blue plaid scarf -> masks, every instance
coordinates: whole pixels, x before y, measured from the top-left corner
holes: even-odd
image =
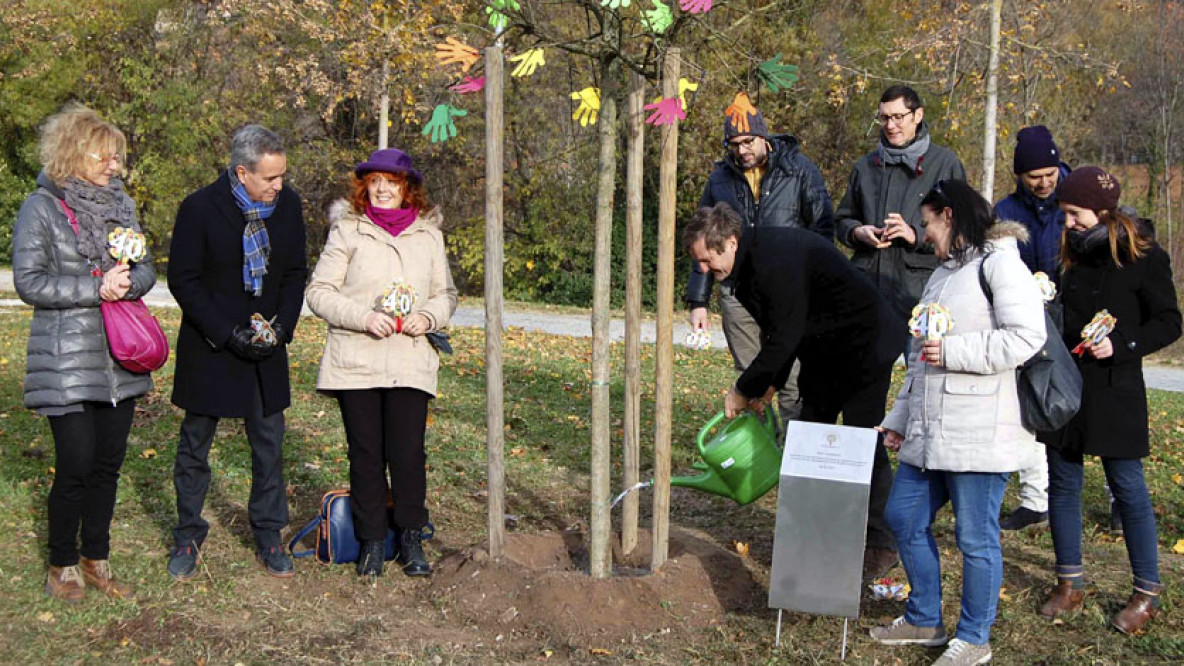
[[[246,221],[243,234],[243,277],[244,289],[257,297],[262,296],[264,276],[267,272],[267,264],[270,252],[270,244],[265,222],[275,210],[275,203],[269,204],[251,201],[244,186],[232,169],[229,174],[232,194]]]

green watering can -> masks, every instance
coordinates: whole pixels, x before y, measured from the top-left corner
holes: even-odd
[[[698,434],[697,445],[703,463],[696,463],[694,467],[707,470],[700,475],[671,477],[670,485],[693,488],[732,499],[743,506],[760,498],[779,483],[782,450],[776,445],[777,429],[776,418],[771,406],[766,408],[764,423],[755,413],[745,412],[724,425],[710,442],[706,441],[708,435],[727,418],[722,410],[706,423]]]

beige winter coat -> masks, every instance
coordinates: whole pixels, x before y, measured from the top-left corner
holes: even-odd
[[[1034,435],[1022,425],[1016,387],[1016,368],[1043,346],[1046,333],[1041,295],[1034,279],[1018,254],[1017,238],[1027,238],[1022,225],[1001,222],[990,229],[985,276],[993,292],[993,309],[979,285],[979,267],[984,256],[973,249],[963,265],[950,259],[938,267],[926,285],[919,303],[938,303],[949,309],[954,325],[943,340],[944,367],[935,367],[919,359],[920,343],[915,339],[910,347],[906,379],[893,408],[882,426],[905,435],[898,460],[923,469],[966,472],[1008,472],[1028,467],[1045,454]]]
[[[329,324],[318,380],[317,390],[334,390],[391,387],[410,387],[436,395],[439,355],[426,338],[396,334],[380,339],[366,332],[365,323],[385,289],[400,278],[414,288],[416,296],[411,312],[426,314],[433,331],[446,327],[458,302],[448,263],[441,228],[442,217],[437,208],[423,215],[396,237],[371,222],[365,215],[354,213],[346,201],[337,201],[330,210],[331,231],[305,294],[310,309]]]

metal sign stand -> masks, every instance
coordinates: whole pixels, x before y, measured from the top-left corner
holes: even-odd
[[[840,661],[845,661],[849,623],[849,619],[844,618],[842,639]],[[780,647],[781,628],[783,609],[778,609],[775,639],[775,647]]]

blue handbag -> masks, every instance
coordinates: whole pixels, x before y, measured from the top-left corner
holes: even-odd
[[[289,551],[293,557],[300,558],[315,555],[318,561],[329,564],[352,563],[358,561],[361,545],[355,535],[350,500],[349,490],[334,490],[326,493],[322,499],[319,515],[298,532],[289,542]],[[385,541],[385,560],[393,560],[396,553],[396,536],[394,531],[388,529]],[[316,529],[316,548],[296,551],[297,544]]]

